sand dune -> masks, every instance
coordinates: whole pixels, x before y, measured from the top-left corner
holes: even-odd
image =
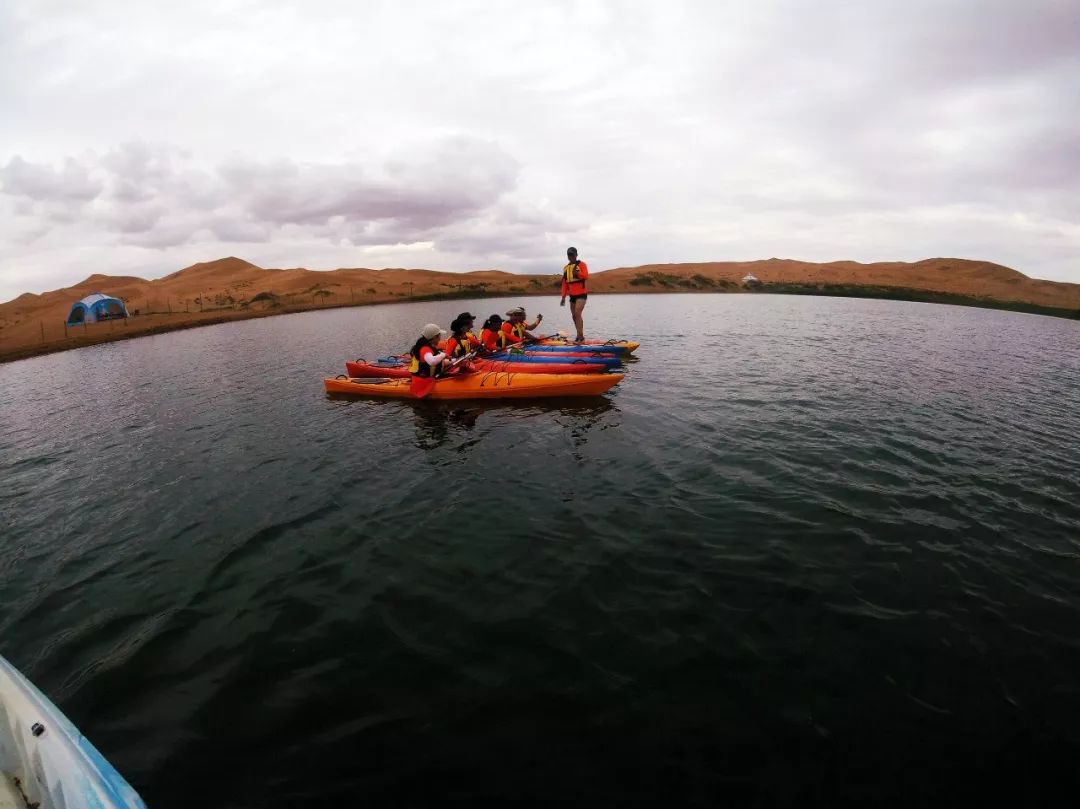
[[[488,295],[558,295],[559,275],[519,275],[491,269],[461,273],[399,268],[345,268],[321,272],[303,268],[264,269],[234,256],[188,266],[153,282],[136,277],[95,274],[70,287],[41,294],[26,293],[0,305],[0,361],[105,341],[232,320],[323,308],[437,297],[476,297]],[[913,263],[889,262],[866,264],[848,261],[813,263],[774,258],[760,261],[644,265],[593,272],[589,286],[593,293],[742,292],[741,279],[750,273],[768,285],[792,285],[841,293],[860,288],[873,295],[889,289],[962,296],[985,303],[1027,304],[1057,310],[1061,314],[1080,311],[1080,285],[1033,279],[1011,268],[988,262],[939,257]],[[132,315],[128,320],[76,327],[63,326],[72,303],[96,290],[124,299]]]

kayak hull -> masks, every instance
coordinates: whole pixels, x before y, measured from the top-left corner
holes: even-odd
[[[630,353],[624,346],[610,345],[600,345],[592,346],[577,344],[550,344],[530,343],[523,347],[525,351],[559,354],[566,354],[594,356],[611,356],[616,357],[626,355]]]
[[[550,374],[601,373],[608,370],[604,364],[587,362],[570,362],[546,364],[538,363],[526,363],[519,365],[512,360],[485,360],[473,360],[471,364],[476,372],[519,372]],[[346,362],[346,372],[349,377],[360,378],[386,377],[391,378],[407,378],[411,376],[405,364],[373,364],[362,361]]]
[[[425,398],[440,400],[501,399],[594,396],[605,392],[623,379],[623,374],[556,374],[496,373],[492,372],[459,375],[436,380],[431,391]],[[412,398],[411,380],[398,378],[382,379],[336,377],[323,380],[326,392],[370,397],[407,399]]]
[[[623,348],[626,353],[631,353],[641,346],[639,342],[622,340],[616,341],[586,340],[581,343],[577,343],[563,338],[550,338],[539,341],[538,346],[545,346],[594,347],[607,347],[611,346],[616,347]]]
[[[618,356],[549,353],[543,352],[534,352],[530,349],[524,352],[514,352],[504,351],[489,355],[488,359],[499,361],[509,361],[515,364],[550,364],[581,363],[595,364],[608,369],[614,369],[621,366],[621,360]]]
[[[31,806],[52,807],[96,807],[100,809],[147,809],[135,791],[55,705],[7,661],[0,656],[0,780],[0,804],[6,796],[4,790],[17,779],[18,786]],[[16,796],[18,806],[24,805],[21,797]]]

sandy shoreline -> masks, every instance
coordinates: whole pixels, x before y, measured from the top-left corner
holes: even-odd
[[[28,293],[0,305],[0,363],[103,343],[227,322],[326,309],[417,301],[509,297],[559,296],[559,275],[514,275],[493,270],[458,273],[399,269],[267,270],[235,257],[191,266],[158,280],[94,275],[73,287],[37,295]],[[743,294],[773,293],[885,298],[998,308],[1080,319],[1080,285],[1034,279],[1000,265],[959,259],[934,259],[913,263],[858,264],[854,262],[812,263],[773,259],[763,261],[641,266],[593,273],[589,291],[600,294],[700,293]],[[64,325],[70,305],[93,290],[124,298],[132,315],[127,319],[73,327]],[[748,290],[741,281],[750,272],[763,283]]]

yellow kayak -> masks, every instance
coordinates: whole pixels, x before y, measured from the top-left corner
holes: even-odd
[[[539,340],[536,344],[543,346],[565,346],[569,347],[580,346],[588,347],[593,346],[601,347],[606,346],[623,347],[627,353],[631,353],[641,346],[639,342],[624,340],[611,340],[607,341],[599,340],[586,340],[581,343],[576,343],[566,338],[556,337]]]

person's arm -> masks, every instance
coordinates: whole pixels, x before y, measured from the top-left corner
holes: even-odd
[[[441,362],[447,358],[447,354],[444,351],[437,354],[429,347],[426,346],[421,349],[420,354],[421,359],[425,361],[430,366],[434,368],[440,365]]]
[[[543,314],[538,314],[537,318],[530,324],[526,324],[526,329],[530,331],[537,328],[540,324],[543,318]]]
[[[560,306],[565,305],[565,300],[567,296],[568,292],[568,286],[565,271],[562,276],[561,291],[561,295]]]
[[[513,333],[512,328],[509,323],[504,323],[501,328],[502,333],[505,335],[505,338],[508,343],[518,343],[522,341]]]
[[[585,281],[588,279],[589,275],[587,264],[583,261],[580,261],[578,269],[578,280]]]

